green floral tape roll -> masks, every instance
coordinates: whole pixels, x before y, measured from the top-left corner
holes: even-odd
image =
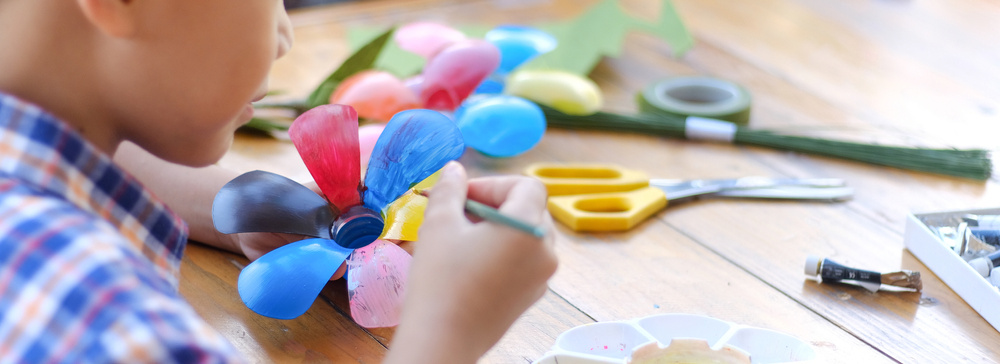
[[[749,121],[751,101],[751,96],[744,88],[734,83],[716,78],[699,76],[669,78],[652,84],[645,88],[637,97],[640,111],[647,113],[657,113],[682,116],[697,116],[728,121],[741,125],[747,125]]]

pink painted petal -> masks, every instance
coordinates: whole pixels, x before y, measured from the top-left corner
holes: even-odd
[[[290,127],[289,135],[310,173],[330,203],[339,209],[338,214],[352,206],[359,205],[361,201],[359,190],[360,178],[360,158],[357,114],[352,107],[343,105],[322,105],[308,111],[297,118]]]
[[[418,74],[404,80],[404,85],[412,91],[416,95],[420,95],[423,90],[423,84],[424,80],[423,76]]]
[[[361,166],[367,166],[369,160],[371,156],[371,154],[378,139],[385,127],[385,124],[381,123],[374,124],[367,124],[359,128],[359,142],[361,162]]]
[[[453,111],[466,98],[496,69],[500,61],[500,54],[498,49],[492,44],[483,40],[469,39],[454,44],[443,50],[427,63],[422,74],[423,80],[419,97],[427,109]]]
[[[430,59],[443,49],[459,41],[466,39],[465,35],[461,32],[453,28],[441,24],[430,22],[413,22],[405,25],[397,29],[394,36],[395,41],[400,48],[422,56],[426,59]]]
[[[372,244],[355,250],[347,261],[348,269],[347,280],[351,314],[356,323],[366,328],[387,327],[399,325],[400,312],[406,285],[408,271],[412,257],[397,245],[383,240],[377,240]]]

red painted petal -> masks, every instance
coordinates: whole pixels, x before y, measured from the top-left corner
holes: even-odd
[[[426,108],[437,110],[455,110],[476,88],[485,79],[495,70],[500,61],[500,54],[498,49],[492,44],[483,40],[470,39],[455,43],[441,51],[433,58],[428,61],[422,73],[423,79],[421,87],[420,98]]]
[[[308,111],[297,118],[289,130],[290,137],[312,176],[328,200],[342,212],[349,207],[360,204],[361,199],[359,191],[360,179],[360,158],[357,114],[352,107],[344,105],[322,105]]]

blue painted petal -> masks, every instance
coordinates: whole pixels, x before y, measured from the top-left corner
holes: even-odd
[[[504,88],[505,84],[504,78],[496,74],[494,74],[489,77],[481,82],[474,92],[474,96],[478,94],[498,94],[502,93]],[[466,101],[470,100],[467,97]]]
[[[547,124],[543,111],[535,103],[516,96],[506,95],[482,96],[468,99],[454,114],[466,144],[486,155],[497,157],[512,157],[523,153],[534,147],[544,136]]]
[[[333,240],[314,238],[291,243],[272,251],[243,268],[238,280],[238,293],[248,308],[261,315],[279,319],[292,319],[299,316],[309,309],[325,285],[353,250],[339,246]]]
[[[501,61],[496,73],[505,75],[524,63],[540,55],[548,52],[556,48],[557,44],[556,38],[546,32],[532,27],[513,25],[498,26],[486,34],[484,39],[493,44],[501,51]]]
[[[441,168],[449,161],[457,159],[461,156],[465,148],[461,132],[453,121],[439,112],[423,109],[400,111],[389,121],[374,147],[365,178],[365,190],[363,200],[365,206],[376,211],[383,211],[385,207],[404,193],[413,185],[425,179]]]

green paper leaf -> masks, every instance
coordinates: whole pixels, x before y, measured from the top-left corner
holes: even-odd
[[[536,26],[557,38],[558,45],[556,49],[525,64],[522,68],[563,70],[585,76],[589,74],[604,56],[613,57],[620,55],[625,37],[629,31],[644,31],[663,38],[672,46],[673,56],[678,57],[682,55],[693,46],[693,39],[670,0],[662,0],[659,15],[656,22],[649,22],[635,18],[624,11],[615,0],[607,0],[596,4],[583,14],[575,19],[559,23]],[[420,73],[426,61],[420,56],[401,49],[393,42],[389,42],[376,62],[376,68],[390,72],[401,78]],[[352,45],[361,44],[365,40],[370,39],[378,30],[354,28],[348,36]],[[457,28],[470,37],[482,38],[489,28],[481,25],[465,25]]]
[[[673,57],[680,57],[690,49],[694,44],[694,39],[683,23],[679,14],[669,0],[665,0],[661,6],[658,22],[652,24],[643,22],[639,25],[641,29],[663,38],[673,47]]]
[[[357,72],[373,68],[376,60],[385,46],[391,38],[396,28],[391,28],[359,49],[342,63],[340,67],[324,80],[310,95],[307,101],[307,106],[311,108],[329,103],[329,98],[341,82]]]
[[[396,43],[391,41],[385,44],[381,52],[374,63],[373,68],[388,72],[402,79],[419,73],[425,64],[425,60],[420,56],[402,49]],[[379,35],[379,29],[360,28],[353,27],[348,34],[348,42],[352,50],[356,49],[360,46],[366,44]]]
[[[629,31],[638,30],[648,32],[663,38],[673,47],[674,56],[679,57],[693,45],[693,40],[683,23],[670,0],[662,0],[660,13],[656,22],[652,23],[635,18],[624,11],[616,0],[606,0],[591,7],[588,11],[572,21],[552,25],[543,29],[551,33],[559,42],[556,49],[533,60],[521,67],[527,69],[553,69],[565,71],[585,76],[589,74],[604,56],[613,57],[620,55],[625,37]]]
[[[274,131],[287,131],[290,125],[286,123],[282,123],[267,119],[255,117],[248,122],[240,127],[241,129],[262,132],[268,134]]]

